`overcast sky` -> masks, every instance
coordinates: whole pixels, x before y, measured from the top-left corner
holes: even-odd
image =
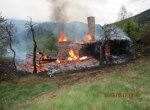
[[[96,23],[102,24],[107,23],[111,23],[116,21],[118,17],[119,10],[122,5],[124,5],[127,9],[129,11],[134,15],[135,15],[150,8],[150,0],[60,0],[61,2],[66,1],[68,2],[67,10],[68,18],[69,16],[69,21],[79,21],[86,22],[86,17],[89,16],[95,16],[96,20]],[[27,19],[27,16],[31,16],[35,21],[50,21],[51,16],[51,0],[0,0],[0,12],[2,12],[2,15],[8,18],[23,19]]]

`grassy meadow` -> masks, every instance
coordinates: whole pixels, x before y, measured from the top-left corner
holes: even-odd
[[[28,78],[24,78],[17,81],[15,83],[11,82],[4,82],[0,83],[0,109],[9,110],[150,110],[150,58],[138,60],[123,66],[118,65],[119,69],[116,67],[118,69],[106,70],[114,67],[107,68],[97,72],[93,77],[86,77],[85,81],[83,77],[72,84],[66,84],[58,86],[57,82],[53,81],[52,78],[38,78],[35,76],[29,76]]]

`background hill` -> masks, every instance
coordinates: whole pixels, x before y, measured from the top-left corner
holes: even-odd
[[[84,37],[87,32],[87,24],[82,22],[76,21],[68,23],[64,26],[66,26],[65,32],[66,36],[70,37],[72,39],[80,39]],[[120,23],[124,23],[126,21],[130,19],[134,19],[137,23],[142,25],[146,24],[150,24],[150,9],[147,10],[139,14],[129,18],[115,23],[116,24]],[[28,21],[24,20],[10,19],[8,20],[11,21],[15,24],[17,28],[17,32],[15,34],[16,37],[21,39],[22,37],[26,37],[24,36],[26,31],[25,28],[25,23]],[[41,23],[39,22],[35,22],[40,28],[42,30],[40,34],[43,35],[46,33],[52,32],[53,34],[56,30],[55,31],[56,23],[52,22],[45,22]],[[103,32],[102,31],[101,25],[97,24],[96,25],[96,33],[95,31],[96,38],[101,35],[102,35]]]
[[[38,51],[42,51],[45,53],[56,52],[57,48],[57,39],[59,35],[57,34],[59,33],[57,29],[56,23],[54,22],[45,22],[41,23],[39,22],[35,22],[36,26],[35,25],[36,30],[35,35],[36,33],[36,38],[38,45]],[[15,24],[17,28],[17,32],[15,32],[14,45],[15,50],[17,51],[18,55],[23,55],[21,56],[20,56],[21,59],[25,57],[27,52],[31,51],[32,49],[32,38],[30,35],[26,35],[28,34],[28,30],[25,27],[25,23],[28,21],[22,20],[18,20],[12,19],[14,20],[8,20],[11,21]],[[87,27],[88,27],[86,23],[81,22],[77,21],[73,21],[75,22],[70,22],[65,24],[64,35],[68,37],[71,40],[83,40],[84,36],[86,35],[88,30]],[[96,24],[95,33],[95,38],[98,39],[99,39],[100,36],[102,36],[102,28],[100,25]],[[18,58],[19,58],[19,56],[17,57]]]
[[[147,10],[136,15],[121,21],[116,22],[113,24],[120,23],[121,23],[131,19],[133,19],[140,24],[150,24],[150,9]]]
[[[113,23],[115,24],[119,27],[123,29],[133,41],[133,45],[132,47],[133,51],[135,51],[137,53],[146,55],[148,54],[149,56],[150,52],[150,43],[149,45],[150,39],[150,9],[147,10],[139,14],[124,20],[116,22],[117,23]]]
[[[146,24],[144,23],[150,24],[150,9],[147,10],[137,15],[133,16],[133,17],[137,22],[141,24]]]
[[[144,45],[143,47],[145,48],[145,44],[150,44],[147,42],[150,42],[150,34],[149,30],[150,26],[150,9],[139,14],[124,20],[114,23],[116,25],[122,29],[123,29],[123,31],[127,33],[127,34],[134,42],[135,45],[136,43],[140,45]],[[38,45],[38,51],[42,51],[47,53],[51,52],[55,52],[57,50],[57,46],[56,44],[58,36],[58,34],[56,34],[57,29],[56,28],[56,23],[54,22],[42,22],[44,23],[38,22],[33,22],[38,25],[35,26],[40,29],[37,29],[36,34]],[[10,19],[8,20],[11,21],[15,24],[17,28],[17,32],[15,34],[15,43],[14,47],[16,51],[24,57],[28,51],[32,50],[32,37],[28,36],[27,38],[27,33],[28,33],[27,29],[25,27],[26,20],[22,20]],[[74,40],[82,40],[86,34],[87,32],[87,24],[82,22],[76,21],[72,22],[70,22],[65,24],[65,35],[69,37],[69,39]],[[103,35],[102,26],[98,24],[96,24],[95,33],[95,38],[98,39]],[[137,46],[138,45],[134,46],[137,47]],[[137,48],[136,52],[138,50]],[[149,45],[148,48],[150,47]]]
[[[71,38],[72,39],[81,39],[86,35],[87,31],[87,24],[82,22],[76,21],[72,22],[70,22],[65,24],[65,35]],[[56,23],[54,22],[42,22],[44,23],[35,22],[40,29],[40,33],[38,33],[38,37],[40,35],[48,35],[45,33],[54,33],[55,35],[55,31],[57,31],[56,27]],[[15,24],[17,28],[17,32],[15,34],[16,37],[20,39],[24,37],[25,37],[26,32],[25,25],[25,23],[28,21],[23,20],[11,19],[8,21],[11,21]],[[101,25],[97,24],[96,23],[96,27],[95,32],[96,38],[100,36],[98,35],[101,35],[102,31]],[[57,35],[56,37],[58,37]]]

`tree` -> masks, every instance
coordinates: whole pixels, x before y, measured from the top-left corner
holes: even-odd
[[[142,38],[140,39],[145,38],[145,41],[147,39],[146,43],[147,42],[149,45],[150,33],[150,26],[147,22],[147,24],[143,24],[145,25],[141,27],[143,28],[140,29],[140,34],[138,35]]]
[[[141,54],[146,55],[150,55],[150,42],[149,44],[150,40],[150,25],[149,24],[146,24],[142,25],[139,32],[138,39],[136,41],[137,46],[136,47],[136,51]]]
[[[41,35],[35,37],[39,39],[36,40],[38,44],[37,50],[42,52],[47,53],[56,52],[57,50],[57,36],[56,38],[52,32],[45,33],[47,32],[43,33],[45,34],[41,33],[39,34]]]
[[[116,34],[116,29],[117,27],[116,26],[111,24],[111,25],[106,24],[102,27],[103,33],[103,38],[101,39],[100,52],[100,60],[99,64],[102,65],[104,58],[104,54],[105,54],[103,50],[104,50],[105,47],[104,46],[108,44],[108,46],[110,42],[110,38],[111,36]]]
[[[16,53],[12,46],[12,41],[14,34],[13,36],[14,32],[14,28],[15,26],[12,22],[8,22],[4,17],[0,16],[0,45],[1,43],[0,47],[1,45],[0,50],[2,54],[3,55],[6,51],[8,49],[6,49],[8,45],[10,49],[13,53],[13,63],[15,70],[16,68],[16,62],[15,61]]]
[[[127,11],[126,7],[124,6],[123,5],[120,9],[120,11],[118,15],[119,21],[118,23],[117,21],[117,26],[123,29],[133,41],[134,43],[135,41],[137,38],[137,37],[139,30],[139,25],[135,19],[131,17],[132,15],[132,13]]]
[[[36,60],[36,56],[37,44],[35,38],[35,31],[33,21],[32,23],[32,19],[33,18],[29,17],[30,18],[30,22],[29,20],[26,24],[27,29],[28,27],[29,33],[31,33],[34,47],[33,50],[33,68],[34,66],[33,74],[36,74],[37,73]]]
[[[129,19],[125,21],[127,22],[124,22],[124,25],[123,29],[133,41],[137,41],[136,40],[138,36],[140,27],[138,23],[132,18]]]
[[[0,54],[1,52],[0,56],[6,55],[5,54],[7,51],[8,41],[8,37],[7,39],[6,33],[3,28],[4,28],[6,20],[5,18],[1,16],[1,13],[0,16]]]
[[[149,41],[150,43],[150,25],[149,24],[145,24],[141,27],[143,28],[140,28],[139,40],[141,40],[142,41],[144,45],[150,45]]]
[[[16,26],[11,22],[7,23],[9,22],[5,22],[5,24],[3,28],[3,29],[6,33],[6,35],[9,41],[9,47],[10,49],[13,53],[13,63],[15,70],[16,68],[16,60],[15,62],[16,53],[12,46],[12,42],[14,30],[14,26]]]
[[[125,6],[123,5],[122,5],[119,12],[118,18],[119,20],[123,20],[127,18],[127,10]]]

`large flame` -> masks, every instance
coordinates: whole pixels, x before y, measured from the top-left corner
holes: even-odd
[[[69,54],[68,60],[71,61],[79,59],[78,58],[78,57],[75,53],[73,49],[70,49],[68,53],[69,53]]]
[[[84,41],[91,41],[92,39],[92,38],[91,34],[87,34],[84,38]]]
[[[85,60],[89,57],[85,56],[81,57],[81,58],[77,55],[76,55],[74,50],[72,49],[70,49],[68,53],[69,55],[68,59],[66,60],[71,61],[78,61],[76,60],[81,61]]]
[[[61,33],[63,32],[60,32],[58,40],[58,42],[64,42],[68,41],[68,38]]]

